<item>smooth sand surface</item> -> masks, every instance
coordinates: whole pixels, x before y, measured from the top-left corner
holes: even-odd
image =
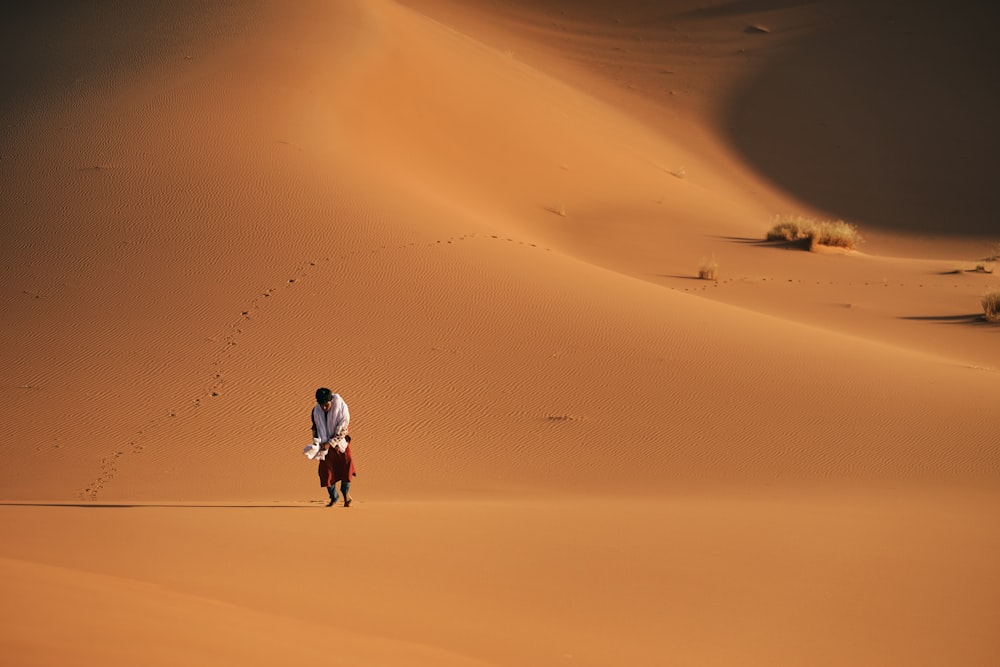
[[[982,294],[1000,288],[997,210],[995,51],[990,11],[975,3],[749,2],[360,0],[61,3],[50,0],[16,8],[1,27],[0,369],[0,653],[10,665],[743,665],[994,665],[1000,650],[1000,327],[983,319]],[[358,470],[352,508],[329,508],[303,449],[314,389],[325,384],[348,401]],[[762,241],[778,214],[850,220],[866,239],[858,249],[811,252]],[[700,263],[717,258],[719,280],[698,280]]]

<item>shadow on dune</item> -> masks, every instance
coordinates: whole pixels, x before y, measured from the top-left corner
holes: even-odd
[[[47,503],[33,502],[0,502],[0,507],[41,507],[64,508],[103,509],[134,509],[157,508],[198,509],[286,509],[290,508],[303,509],[325,508],[325,504],[317,500],[314,504],[230,504],[166,503],[133,504],[127,503],[95,503],[51,502]]]
[[[985,316],[981,313],[977,314],[972,314],[940,316],[909,316],[901,317],[900,319],[911,321],[925,321],[954,324],[966,324],[987,327],[995,327],[997,331],[1000,331],[1000,327],[986,320]]]
[[[730,242],[735,244],[778,249],[801,251],[809,251],[811,247],[811,243],[810,239],[801,239],[788,241],[747,237],[727,236],[714,236],[713,238]]]
[[[578,0],[506,0],[503,4],[511,6],[520,12],[539,11],[587,20],[608,18],[623,24],[622,15],[647,24],[653,18],[670,18],[724,17],[744,14],[750,12],[763,12],[808,4],[816,0],[736,0],[715,3],[696,0],[589,0],[582,2]]]
[[[0,113],[8,119],[25,105],[71,97],[96,87],[118,88],[138,72],[162,58],[182,63],[194,39],[207,35],[236,34],[243,30],[260,4],[259,0],[145,0],[141,2],[122,2],[115,0],[11,0],[6,3],[3,19],[0,23],[0,59],[4,64],[0,71]]]
[[[914,2],[835,0],[814,3],[807,11],[815,14],[818,31],[776,50],[778,55],[730,97],[724,125],[731,141],[749,163],[778,186],[808,204],[859,225],[897,231],[972,236],[1000,233],[997,155],[1000,151],[1000,134],[995,127],[1000,110],[1000,86],[996,85],[998,54],[995,39],[997,10],[991,3],[924,1]],[[706,12],[741,11],[758,2],[729,2]]]
[[[994,127],[1000,112],[1000,86],[995,85],[1000,56],[994,35],[1000,10],[994,4],[969,0],[916,0],[904,3],[893,0],[668,0],[588,0],[507,0],[495,10],[525,16],[540,13],[556,22],[588,23],[616,30],[662,26],[668,41],[702,20],[708,31],[693,30],[691,34],[730,35],[743,24],[747,29],[761,20],[771,34],[754,34],[749,77],[728,95],[719,129],[752,168],[805,205],[867,228],[923,234],[977,237],[1000,235],[997,156],[1000,152],[1000,134]]]
[[[813,4],[812,0],[732,0],[734,1],[721,3],[710,7],[699,7],[694,9],[683,11],[673,15],[673,18],[726,17],[744,15],[750,13],[759,13],[799,6]]]
[[[739,244],[748,245],[759,245],[769,243],[765,239],[749,237],[731,236],[713,236],[713,238]]]

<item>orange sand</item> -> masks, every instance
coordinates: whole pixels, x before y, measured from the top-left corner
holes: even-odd
[[[1000,328],[982,320],[981,295],[1000,286],[1000,274],[968,271],[998,254],[994,55],[989,12],[973,3],[748,3],[629,0],[376,0],[103,2],[41,2],[14,12],[4,26],[0,145],[2,300],[0,412],[0,654],[9,665],[658,665],[993,665],[1000,652],[1000,402]],[[358,470],[352,508],[325,508],[312,463],[301,456],[314,389],[327,384],[349,402]],[[809,252],[761,242],[776,214],[851,220],[867,240],[858,250]],[[699,264],[714,255],[720,280],[697,280]]]

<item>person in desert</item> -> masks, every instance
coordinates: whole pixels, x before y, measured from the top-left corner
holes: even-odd
[[[327,489],[329,496],[327,507],[332,507],[339,498],[336,486],[340,482],[340,493],[343,497],[344,507],[350,507],[352,502],[350,491],[351,481],[356,475],[350,444],[351,439],[348,433],[350,416],[347,404],[341,397],[325,387],[315,390],[316,403],[311,414],[313,446],[306,449],[314,452],[312,457],[318,460],[318,472],[321,486]]]

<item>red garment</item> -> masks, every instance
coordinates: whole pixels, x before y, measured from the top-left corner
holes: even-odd
[[[340,452],[336,447],[330,447],[324,459],[318,463],[318,472],[321,487],[328,487],[340,481],[345,480],[349,481],[357,475],[352,456],[351,447],[349,443],[344,452]]]

